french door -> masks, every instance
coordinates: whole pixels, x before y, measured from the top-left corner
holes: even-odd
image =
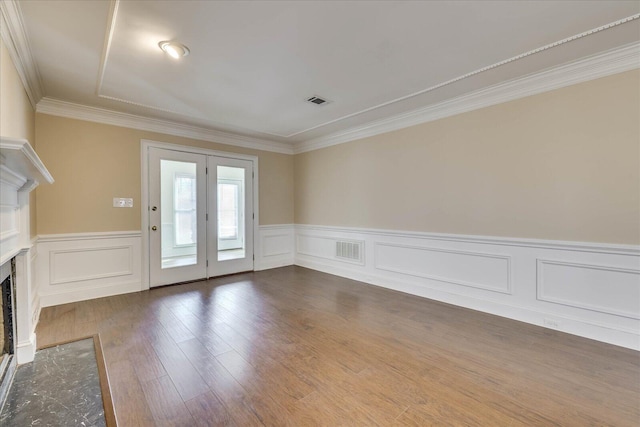
[[[209,219],[213,218],[208,235],[208,249],[209,259],[207,276],[211,277],[238,272],[253,270],[253,210],[252,206],[253,196],[253,165],[251,161],[213,156],[208,156],[208,187],[215,191],[209,191],[208,204]]]
[[[148,188],[149,260],[150,287],[201,279],[244,271],[253,270],[253,165],[251,161],[152,147],[148,147]]]

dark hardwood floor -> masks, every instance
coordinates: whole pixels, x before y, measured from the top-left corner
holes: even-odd
[[[119,426],[158,425],[210,426],[219,425],[251,426],[255,425],[324,426],[352,425],[561,426],[640,426],[640,353],[514,321],[416,297],[299,267],[287,267],[42,309],[37,334],[39,346],[100,333]]]

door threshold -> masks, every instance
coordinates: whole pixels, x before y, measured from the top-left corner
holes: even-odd
[[[185,281],[172,283],[159,285],[150,287],[150,290],[165,287],[179,285],[203,281],[207,281],[207,278],[199,278],[201,279],[196,279]]]
[[[249,273],[252,273],[256,270],[247,270],[245,271],[237,272],[216,276],[212,276],[208,278],[203,278],[186,281],[160,285],[150,287],[150,290],[171,286],[181,285],[186,284],[217,279],[237,275]]]
[[[216,276],[212,276],[207,279],[207,280],[223,278],[231,276],[255,272],[255,270],[245,270],[247,271],[243,271],[225,274]]]

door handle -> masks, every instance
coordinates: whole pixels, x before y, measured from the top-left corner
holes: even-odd
[[[157,228],[156,226],[152,226],[151,228],[154,232],[155,230],[156,232]]]
[[[154,205],[151,210],[154,211],[158,210],[157,209],[156,205],[155,207]]]

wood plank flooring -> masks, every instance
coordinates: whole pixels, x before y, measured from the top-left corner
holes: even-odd
[[[344,425],[417,426],[440,425],[469,426],[640,426],[640,353],[546,329],[429,300],[298,267],[287,267],[42,309],[37,331],[38,346],[100,333],[119,426],[262,426],[337,426]]]

